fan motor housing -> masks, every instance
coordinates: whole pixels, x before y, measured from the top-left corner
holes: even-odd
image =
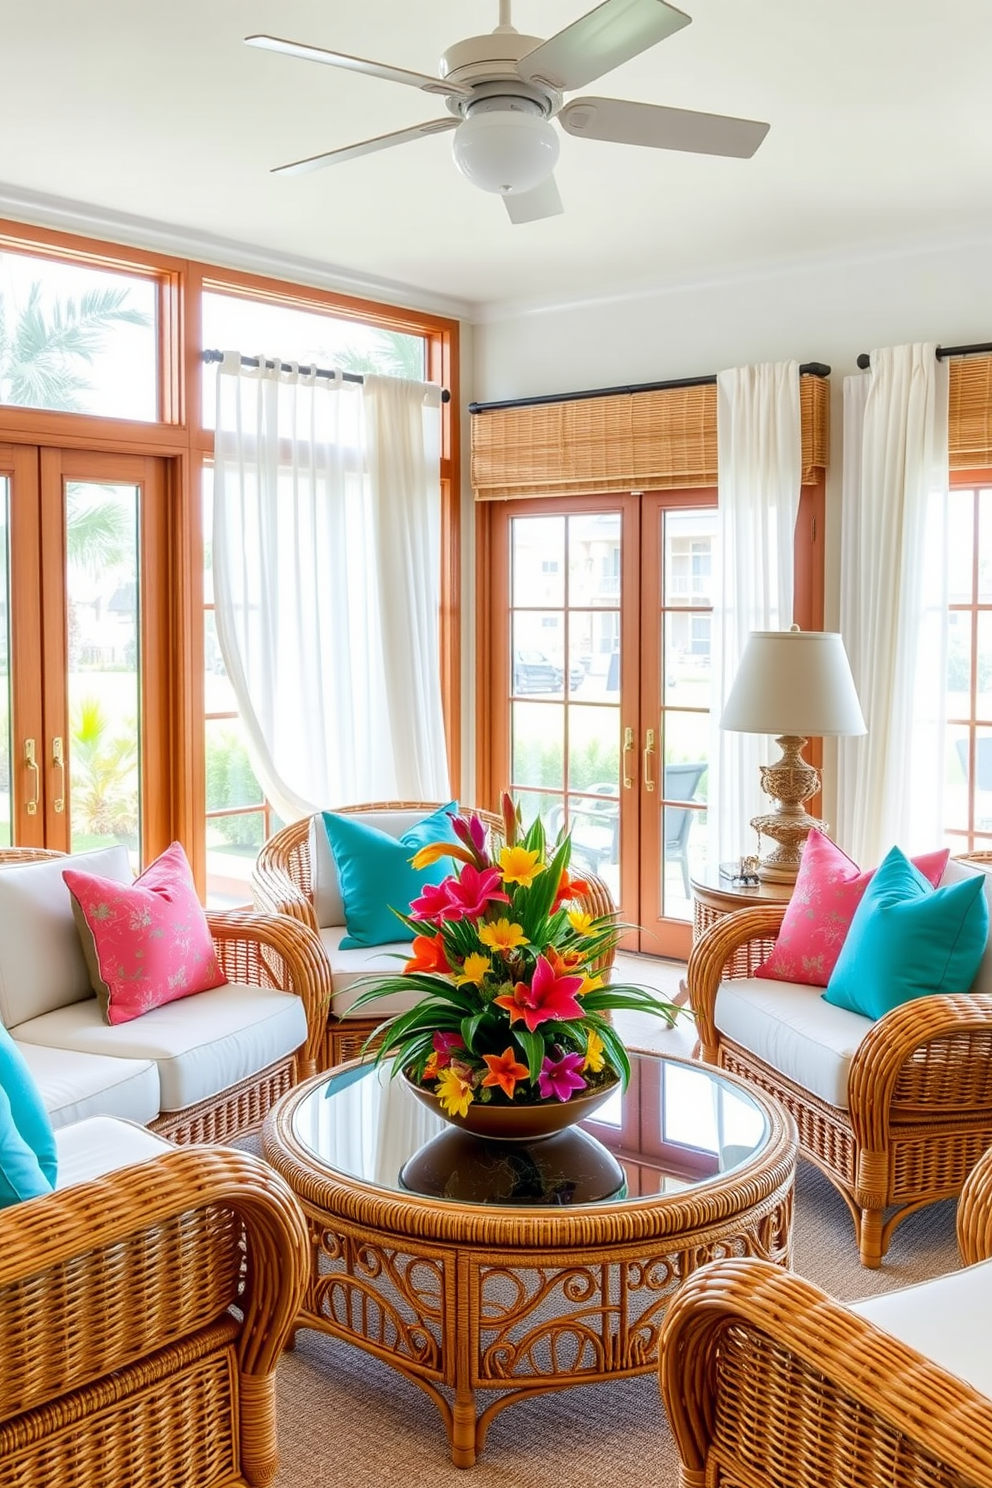
[[[439,60],[438,73],[441,78],[473,89],[473,99],[448,97],[445,104],[451,113],[461,117],[479,99],[495,96],[525,99],[537,103],[546,118],[558,113],[563,101],[562,94],[548,87],[528,82],[521,78],[517,69],[517,62],[542,43],[542,38],[523,35],[511,29],[500,29],[485,35],[466,38],[447,49]]]

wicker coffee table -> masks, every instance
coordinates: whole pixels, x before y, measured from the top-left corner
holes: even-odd
[[[645,1054],[632,1056],[633,1077],[626,1095],[615,1097],[585,1126],[621,1160],[628,1192],[600,1203],[569,1203],[567,1186],[559,1186],[552,1201],[480,1202],[421,1197],[400,1186],[399,1169],[443,1125],[383,1070],[356,1061],[308,1080],[280,1099],[263,1126],[263,1154],[290,1184],[305,1209],[312,1241],[312,1271],[298,1323],[357,1345],[388,1363],[427,1392],[442,1415],[456,1466],[472,1465],[494,1416],[509,1404],[553,1390],[648,1372],[657,1368],[657,1334],[668,1301],[685,1275],[710,1259],[750,1254],[788,1265],[796,1146],[792,1120],[774,1101],[729,1075],[692,1062]]]

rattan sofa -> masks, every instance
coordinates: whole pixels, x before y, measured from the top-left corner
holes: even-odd
[[[409,952],[409,943],[400,942],[376,948],[375,954],[342,953],[338,947],[345,930],[342,914],[321,915],[317,852],[330,854],[320,816],[300,819],[274,834],[261,849],[255,864],[252,883],[255,906],[271,915],[290,916],[316,934],[324,945],[330,992],[327,1002],[326,1036],[320,1068],[330,1067],[358,1056],[388,1009],[385,1003],[377,1018],[352,1014],[348,989],[359,975],[397,970],[396,953]],[[370,817],[375,825],[398,835],[415,821],[437,810],[441,802],[372,802],[335,809]],[[590,888],[582,903],[594,916],[616,912],[608,887],[593,875],[582,873]],[[502,833],[502,819],[494,814],[462,806],[462,816],[478,815],[497,837]]]
[[[762,983],[752,975],[770,953],[788,906],[770,903],[735,912],[713,923],[693,946],[687,972],[688,999],[696,1018],[701,1058],[750,1080],[777,1098],[796,1118],[802,1153],[821,1168],[849,1205],[863,1265],[879,1266],[896,1225],[920,1207],[958,1194],[969,1171],[992,1141],[992,995],[987,991],[925,997],[903,1004],[873,1023],[842,1010],[841,1018],[865,1025],[849,1049],[846,1088],[834,1102],[817,1094],[726,1031],[731,1003],[721,1000],[721,989],[737,1000],[762,997]],[[810,1018],[832,1018],[816,987],[804,987]],[[992,865],[992,854],[976,854],[951,862],[974,872]],[[975,988],[992,980],[992,945],[976,979]],[[801,1011],[789,1037],[804,1037]]]
[[[981,1488],[992,1488],[992,1382],[987,1327],[992,1285],[992,1155],[988,1152],[965,1183],[958,1209],[958,1242],[968,1270],[846,1306],[801,1278],[757,1259],[716,1260],[695,1272],[674,1297],[665,1318],[659,1344],[661,1390],[680,1456],[680,1488]]]
[[[65,1149],[93,1172],[95,1147],[129,1153],[128,1166],[0,1211],[0,1488],[226,1488],[273,1483],[277,1469],[275,1369],[301,1299],[308,1259],[308,1242],[302,1214],[287,1186],[264,1162],[245,1153],[217,1147],[167,1149],[145,1130],[100,1116],[56,1133],[61,1171]]]
[[[28,885],[24,902],[33,910],[18,928],[19,945],[1,948],[0,1004],[18,1003],[23,1013],[3,1019],[29,1066],[56,1128],[96,1113],[138,1121],[175,1142],[221,1142],[258,1128],[275,1100],[300,1079],[316,1071],[322,1049],[330,985],[326,959],[316,938],[299,923],[253,910],[206,914],[221,970],[231,985],[184,998],[113,1029],[106,1025],[88,988],[88,973],[66,890],[58,873],[49,888],[50,909]],[[14,958],[26,969],[43,960],[66,971],[65,1004],[50,996],[34,1006],[10,983]],[[66,858],[63,854],[42,849],[0,848],[0,874],[7,897],[14,879],[4,877],[6,870]],[[182,1104],[182,1091],[191,1089],[196,1098]]]

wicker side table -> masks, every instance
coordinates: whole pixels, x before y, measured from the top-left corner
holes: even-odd
[[[749,884],[736,884],[728,877],[722,876],[716,868],[690,879],[693,898],[693,943],[697,941],[710,926],[729,914],[741,909],[764,903],[787,903],[792,896],[794,883],[764,882]],[[772,939],[751,942],[734,955],[739,959],[731,959],[729,976],[746,976],[752,974],[756,966],[770,954],[774,944]]]

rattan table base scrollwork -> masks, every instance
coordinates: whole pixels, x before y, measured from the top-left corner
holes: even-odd
[[[428,1394],[442,1415],[456,1466],[472,1466],[495,1416],[509,1405],[551,1391],[655,1370],[658,1334],[668,1302],[685,1276],[712,1259],[750,1255],[789,1265],[796,1144],[793,1121],[774,1101],[751,1089],[747,1096],[764,1117],[764,1137],[753,1153],[732,1168],[673,1192],[579,1206],[516,1209],[425,1198],[359,1179],[323,1161],[299,1133],[295,1113],[328,1079],[327,1072],[291,1090],[270,1114],[263,1131],[263,1155],[291,1185],[305,1210],[311,1238],[312,1271],[298,1323],[354,1344],[385,1361]]]

